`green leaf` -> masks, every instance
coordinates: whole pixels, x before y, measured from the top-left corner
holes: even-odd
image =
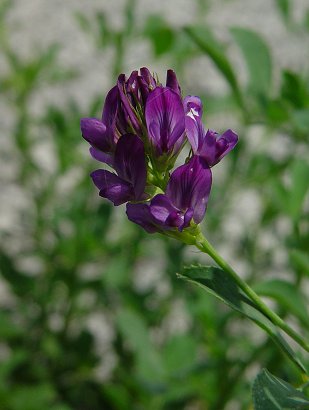
[[[129,347],[136,355],[136,367],[138,376],[144,381],[155,383],[162,382],[165,370],[160,356],[154,347],[150,339],[148,330],[142,316],[132,309],[127,309],[119,311],[117,318],[117,324],[120,331]]]
[[[174,33],[163,18],[159,15],[150,15],[146,21],[144,32],[147,37],[151,40],[153,47],[155,55],[159,56],[169,51],[173,47],[174,43]]]
[[[291,175],[292,183],[289,195],[290,201],[290,214],[293,219],[296,220],[298,219],[302,210],[303,203],[306,195],[309,188],[309,166],[307,161],[300,159],[296,159],[292,166]],[[308,123],[309,126],[309,120]]]
[[[292,112],[291,117],[293,124],[297,130],[298,131],[302,133],[308,133],[309,131],[309,109],[307,108],[303,108],[305,109],[296,110]]]
[[[296,249],[295,249],[290,252],[290,259],[292,263],[295,268],[308,276],[309,276],[309,255],[306,253]]]
[[[298,288],[291,283],[286,281],[277,279],[273,279],[260,283],[253,288],[258,294],[272,298],[279,302],[283,306],[291,313],[292,313],[301,320],[304,324],[309,325],[309,318],[305,299]]]
[[[224,77],[230,86],[236,100],[239,106],[244,110],[244,105],[242,96],[235,73],[231,65],[228,60],[225,56],[223,52],[224,47],[222,43],[215,39],[211,32],[206,27],[202,26],[197,26],[193,27],[185,27],[184,30],[197,46],[207,55],[208,55]]]
[[[308,32],[309,30],[309,9],[307,9],[304,16],[304,26],[307,30]]]
[[[184,335],[176,335],[171,338],[164,347],[163,353],[163,357],[165,365],[167,369],[172,376],[184,374],[193,367],[196,362],[197,354],[197,344],[194,338],[189,335],[182,334]]]
[[[34,288],[35,282],[34,278],[26,275],[15,268],[13,259],[8,255],[0,248],[0,277],[2,276],[9,284],[14,292],[19,296],[23,296],[31,292]]]
[[[192,266],[188,267],[185,267],[183,274],[178,276],[201,287],[236,311],[242,314],[251,320],[268,333],[272,339],[302,371],[306,373],[306,369],[285,340],[280,333],[278,329],[265,315],[261,313],[257,305],[247,297],[239,287],[226,272],[219,268],[211,266]]]
[[[290,14],[291,8],[290,0],[275,0],[275,2],[279,11],[281,14],[286,24],[287,23],[288,23],[290,18]]]
[[[308,91],[309,93],[308,87],[305,80],[303,79],[301,75],[285,69],[282,73],[281,98],[289,102],[294,108],[301,110],[306,107],[309,100]]]
[[[9,314],[0,311],[0,338],[1,340],[6,339],[11,340],[20,337],[23,333],[23,331],[19,325],[15,324],[9,315]]]
[[[231,28],[231,33],[235,41],[241,50],[247,66],[249,78],[248,88],[254,93],[260,95],[268,95],[271,87],[272,73],[272,63],[269,49],[265,41],[255,32],[247,29],[236,27]]]
[[[271,195],[272,199],[279,209],[287,214],[292,220],[297,222],[300,217],[301,217],[304,201],[309,188],[309,181],[308,177],[309,173],[309,166],[305,160],[298,158],[296,158],[291,165],[289,170],[290,178],[289,184],[283,185],[280,179],[276,178],[270,181]]]
[[[10,397],[10,408],[13,410],[37,410],[48,409],[56,398],[56,394],[52,385],[41,383],[43,384],[31,385],[19,385],[12,393]]]
[[[274,376],[265,369],[256,377],[252,389],[254,408],[256,410],[294,410],[309,409],[309,401],[303,393],[292,386],[288,383]]]

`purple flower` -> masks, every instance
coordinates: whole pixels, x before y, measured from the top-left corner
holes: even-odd
[[[133,71],[127,81],[124,74],[119,75],[117,83],[122,110],[121,111],[122,117],[120,122],[119,120],[119,126],[120,132],[133,132],[139,135],[141,134],[141,125],[139,120],[137,116],[137,109],[139,101],[138,82],[137,83],[138,71]]]
[[[94,118],[81,118],[81,127],[82,135],[91,145],[90,152],[93,157],[102,162],[112,165],[114,153],[118,139],[122,135],[129,133],[134,133],[146,141],[147,137],[145,134],[145,109],[147,100],[150,93],[159,86],[156,79],[152,76],[147,68],[144,67],[140,69],[140,76],[138,71],[133,71],[127,80],[124,74],[119,75],[117,83],[108,93],[105,102],[101,120]],[[167,70],[167,86],[169,90],[172,90],[180,96],[180,88],[175,73],[171,70]]]
[[[168,159],[175,158],[179,152],[184,142],[185,134],[185,118],[183,105],[179,94],[168,87],[156,87],[149,95],[147,101],[145,111],[145,117],[148,131],[148,135],[153,151],[154,157],[157,158],[164,156],[164,162],[168,164]]]
[[[211,167],[217,163],[236,145],[238,137],[231,129],[220,135],[211,130],[205,132],[202,122],[203,106],[199,97],[189,95],[182,100],[181,89],[174,71],[168,69],[166,77],[166,86],[162,85],[159,80],[144,66],[139,71],[133,71],[127,79],[124,74],[120,74],[116,84],[107,94],[101,120],[93,118],[82,118],[81,123],[82,136],[91,144],[90,153],[94,158],[111,166],[114,172],[99,168],[91,174],[94,183],[99,189],[99,195],[108,199],[116,205],[127,203],[127,215],[130,220],[140,225],[148,232],[164,232],[174,236],[191,226],[190,235],[194,232],[194,228],[201,222],[205,214],[212,183]],[[180,150],[184,147],[187,136],[192,148],[188,161],[170,174]]]
[[[119,106],[118,89],[115,85],[109,92],[106,97],[102,117],[102,121],[94,118],[81,118],[81,126],[82,136],[91,144],[90,152],[93,157],[98,160],[112,165],[113,159],[113,154],[115,150],[117,141],[116,130],[116,123],[118,108]]]
[[[175,228],[181,231],[189,226],[192,220],[197,224],[201,222],[205,214],[211,188],[212,178],[211,171],[204,159],[198,156],[193,156],[189,162],[179,167],[172,173],[166,190],[166,194],[158,194],[151,200],[149,204],[127,204],[127,215],[130,220],[140,225],[148,232],[155,232],[169,230]]]
[[[193,96],[189,95],[184,98],[184,103],[183,101],[185,112],[185,114],[193,119],[201,119],[203,112],[203,107],[201,99],[197,96]]]
[[[169,69],[170,70],[167,70],[166,82],[166,86],[170,88],[174,91],[180,96],[181,96],[181,89],[177,79],[176,74],[173,70]]]
[[[184,99],[184,104],[186,115],[186,128],[187,136],[192,148],[194,154],[201,156],[205,159],[210,167],[214,166],[216,164],[235,147],[238,141],[238,137],[236,133],[230,129],[226,131],[221,135],[212,130],[205,130],[201,120],[203,109],[201,101],[199,97],[189,96]]]
[[[126,134],[120,138],[116,146],[113,165],[117,174],[101,169],[92,172],[91,176],[94,183],[100,191],[99,195],[108,199],[116,205],[122,204],[128,201],[139,201],[147,199],[144,193],[145,188],[147,171],[146,170],[145,155],[143,143],[138,136],[131,134]]]

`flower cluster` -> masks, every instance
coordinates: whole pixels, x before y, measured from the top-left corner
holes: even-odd
[[[101,120],[93,118],[82,118],[81,123],[82,136],[91,144],[90,153],[94,158],[110,166],[115,172],[100,168],[91,174],[94,184],[98,187],[100,196],[110,200],[116,206],[127,202],[127,215],[130,220],[140,225],[148,232],[180,232],[189,227],[194,228],[201,222],[205,214],[212,183],[211,167],[218,163],[237,143],[238,137],[232,130],[228,130],[221,135],[212,130],[205,131],[202,121],[203,106],[200,97],[188,96],[182,99],[181,92],[175,73],[171,70],[167,70],[166,86],[161,85],[157,78],[152,75],[147,68],[141,68],[139,72],[134,70],[127,80],[124,74],[119,75],[117,83],[107,94]],[[192,147],[184,164],[172,171],[176,160],[187,139]]]

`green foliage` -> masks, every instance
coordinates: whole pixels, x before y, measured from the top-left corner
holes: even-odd
[[[31,45],[32,53],[14,46],[12,34],[20,35],[17,18],[9,14],[18,2],[2,1],[0,7],[0,43],[3,69],[0,74],[0,87],[5,105],[0,160],[3,201],[0,238],[0,410],[120,410],[148,408],[152,410],[199,409],[222,410],[236,404],[237,408],[251,408],[251,369],[262,364],[273,373],[295,385],[302,383],[295,368],[286,361],[273,343],[248,336],[246,317],[257,323],[288,351],[295,362],[302,355],[291,352],[277,331],[224,273],[216,268],[189,268],[183,274],[204,287],[186,286],[174,276],[187,263],[198,263],[201,256],[175,241],[148,235],[126,220],[123,209],[114,207],[97,196],[89,177],[90,172],[101,165],[87,157],[87,145],[80,136],[79,123],[81,117],[100,117],[106,90],[98,89],[96,94],[80,100],[72,95],[70,87],[83,85],[84,67],[73,67],[62,59],[68,50],[61,44]],[[191,85],[203,89],[207,127],[218,128],[218,118],[234,115],[233,127],[240,135],[239,144],[226,160],[221,173],[214,171],[214,183],[206,218],[207,234],[213,243],[230,248],[232,260],[245,262],[247,279],[260,294],[272,299],[282,317],[294,318],[308,339],[307,284],[309,273],[308,179],[309,85],[308,70],[285,67],[282,71],[262,33],[243,27],[231,28],[232,37],[226,44],[207,21],[212,2],[198,1],[196,18],[185,27],[171,25],[165,12],[153,11],[142,20],[138,19],[141,5],[135,0],[127,0],[117,25],[113,24],[107,8],[92,9],[87,6],[87,13],[71,11],[77,25],[83,33],[99,62],[103,57],[110,70],[106,83],[112,85],[120,72],[126,72],[133,64],[130,52],[140,41],[147,42],[157,66],[175,68],[184,92],[192,92]],[[253,389],[261,399],[270,390],[276,401],[305,399],[309,389],[297,390],[266,372],[259,375]],[[200,80],[192,77],[191,67],[195,60],[209,58],[231,91],[218,96],[208,96],[209,77],[203,72]],[[247,204],[237,212],[240,198],[254,192],[261,205],[255,220],[247,222],[244,214],[250,214],[252,203]],[[246,88],[230,57],[236,44],[239,48],[247,68],[248,83]],[[291,1],[276,1],[286,22],[291,20]],[[64,90],[58,103],[46,97],[53,86]],[[299,29],[305,38],[309,19],[306,13]],[[233,311],[205,294],[205,289],[227,304]],[[285,156],[276,155],[282,146],[287,145]],[[251,147],[257,128],[259,143]],[[153,60],[142,63],[151,69]],[[277,83],[272,81],[273,73],[278,73]],[[308,359],[303,355],[305,367],[309,365]],[[231,219],[238,226],[230,228]],[[281,271],[290,276],[283,279]]]
[[[174,39],[174,32],[160,15],[152,15],[148,17],[148,18],[145,24],[145,29],[144,33],[150,40],[152,44],[155,55],[159,56],[169,51],[173,47]]]
[[[270,94],[272,83],[272,63],[269,49],[265,41],[256,33],[251,30],[238,27],[232,27],[231,32],[232,36],[242,52],[247,66],[249,79],[248,86],[250,91],[258,95],[266,96]]]
[[[290,0],[275,0],[276,5],[285,22],[288,23],[289,23],[291,11],[291,4]]]
[[[235,73],[229,61],[224,53],[224,45],[217,41],[210,30],[203,26],[203,27],[197,26],[199,27],[186,27],[185,31],[188,35],[201,50],[204,53],[210,58],[224,77],[228,83],[234,95],[235,99],[241,108],[244,109],[242,96]]]
[[[262,313],[257,305],[244,294],[235,281],[231,278],[229,274],[219,268],[211,266],[192,266],[185,268],[183,275],[179,275],[180,278],[186,279],[195,284],[201,287],[236,311],[244,315],[266,331],[276,344],[280,346],[297,366],[306,374],[306,370],[304,366],[282,336],[277,328],[272,324],[267,316]]]
[[[284,381],[274,376],[265,369],[255,378],[252,390],[253,391],[254,409],[257,410],[275,410],[279,409],[294,410],[309,409],[309,401],[303,393]]]

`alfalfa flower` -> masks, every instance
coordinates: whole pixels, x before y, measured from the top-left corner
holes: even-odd
[[[201,119],[203,111],[202,101],[196,96],[187,96],[184,100],[186,115],[186,126],[187,136],[192,148],[194,154],[198,155],[205,159],[210,167],[214,166],[216,164],[235,147],[238,141],[238,137],[236,133],[230,129],[226,131],[221,135],[215,131],[208,129],[206,132]]]
[[[107,94],[101,120],[90,118],[82,118],[81,123],[82,136],[91,144],[90,152],[92,156],[110,166],[114,172],[104,169],[98,169],[91,174],[94,184],[98,187],[100,196],[111,200],[115,206],[127,203],[127,215],[130,220],[141,226],[149,233],[159,232],[171,235],[181,235],[184,231],[193,232],[205,215],[212,182],[211,166],[215,164],[237,144],[237,135],[229,129],[221,137],[212,131],[205,132],[201,120],[203,109],[200,97],[190,96],[182,99],[180,87],[175,73],[171,70],[167,70],[166,86],[162,85],[157,78],[145,67],[137,71],[133,71],[127,80],[123,73],[118,78],[117,84]],[[188,140],[192,148],[184,163],[173,170],[176,159]]]
[[[193,156],[189,162],[177,168],[171,175],[166,190],[166,194],[156,194],[149,203],[139,204],[127,204],[127,215],[130,220],[140,225],[148,232],[165,231],[176,228],[180,232],[191,225],[191,221],[195,224],[199,224],[202,220],[205,214],[211,188],[212,178],[211,170],[203,159],[197,156]]]
[[[92,180],[99,190],[100,196],[109,199],[115,205],[119,205],[131,201],[140,201],[146,198],[144,191],[146,183],[146,174],[147,176],[144,147],[139,137],[133,134],[126,134],[119,139],[116,147],[114,156],[113,167],[116,173],[113,173],[107,170],[99,169],[91,173]]]

